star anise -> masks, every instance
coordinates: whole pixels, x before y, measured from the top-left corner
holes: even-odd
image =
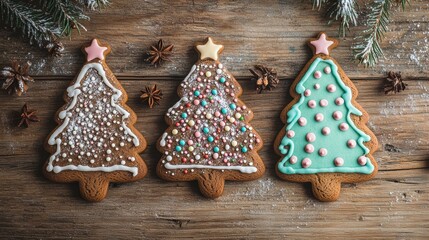
[[[279,79],[278,79],[276,70],[273,68],[268,68],[262,65],[256,65],[254,66],[255,70],[251,69],[248,70],[255,76],[251,79],[256,82],[256,89],[258,93],[262,93],[263,90],[270,90],[274,89],[279,82]]]
[[[45,47],[47,50],[49,55],[51,56],[58,57],[62,56],[64,49],[64,45],[59,41],[55,40],[51,42],[50,42],[45,45]]]
[[[405,90],[407,85],[409,84],[404,83],[401,74],[401,72],[397,72],[389,71],[387,75],[386,81],[384,86],[384,90],[385,94],[388,94],[389,92],[398,93]]]
[[[34,79],[28,75],[28,71],[31,65],[30,61],[25,63],[26,64],[21,65],[15,60],[11,62],[11,66],[4,67],[0,74],[5,80],[2,86],[3,89],[7,90],[9,94],[15,93],[19,96],[26,92],[28,88],[27,83],[30,82],[34,82]]]
[[[157,88],[157,84],[150,86],[145,86],[145,90],[141,90],[142,94],[140,97],[143,101],[143,102],[147,101],[150,108],[151,108],[155,105],[153,104],[159,105],[159,101],[161,100],[163,95],[161,90]]]
[[[24,126],[28,128],[31,121],[32,122],[39,122],[39,120],[37,116],[36,115],[37,110],[28,110],[28,108],[27,103],[25,103],[22,108],[21,111],[21,116],[20,114],[21,119],[18,125],[18,127]]]
[[[156,45],[151,46],[149,51],[147,53],[147,57],[145,61],[149,62],[156,67],[160,66],[166,61],[170,61],[170,58],[169,58],[172,53],[172,52],[174,45],[170,44],[170,45],[164,47],[164,44],[162,39],[160,39]]]

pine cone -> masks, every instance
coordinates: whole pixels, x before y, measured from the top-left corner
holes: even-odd
[[[254,66],[255,70],[251,69],[248,70],[253,74],[254,78],[251,79],[255,81],[256,81],[256,89],[258,93],[262,93],[263,90],[270,90],[274,89],[279,82],[279,79],[278,79],[276,70],[272,68],[268,68],[262,65],[256,65]]]
[[[403,82],[403,79],[401,75],[401,72],[397,72],[389,71],[386,80],[384,87],[384,90],[385,94],[388,94],[389,92],[398,93],[405,90],[407,85],[407,84]]]
[[[54,41],[46,44],[45,47],[47,50],[49,55],[55,57],[61,57],[63,53],[64,49],[62,42],[58,41]]]
[[[5,67],[1,72],[1,76],[6,79],[2,86],[3,89],[7,90],[9,94],[15,93],[20,96],[24,93],[26,93],[28,88],[27,83],[30,82],[34,82],[34,79],[28,75],[29,67],[30,69],[31,63],[27,61],[25,64],[21,65],[15,60],[11,62],[11,67]]]

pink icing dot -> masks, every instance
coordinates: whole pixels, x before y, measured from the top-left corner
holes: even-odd
[[[358,159],[358,163],[363,166],[366,165],[367,161],[367,158],[364,156],[360,156]]]
[[[331,93],[336,91],[336,87],[332,84],[329,84],[326,89],[330,92],[331,92]]]
[[[313,108],[317,107],[316,106],[316,101],[315,100],[312,100],[308,101],[308,107]]]
[[[327,74],[331,73],[331,68],[328,66],[324,68],[324,72]]]
[[[194,136],[198,138],[199,137],[201,136],[201,133],[197,131],[197,132],[194,133]]]
[[[346,123],[342,123],[339,125],[339,129],[342,131],[347,131],[349,129],[349,125]]]
[[[320,85],[319,84],[315,84],[314,87],[314,89],[318,90],[319,88],[320,90]]]
[[[320,71],[315,71],[314,73],[314,77],[317,79],[321,78],[322,74]]]
[[[213,156],[214,159],[218,159],[219,155],[218,153],[214,153]]]
[[[319,122],[323,121],[324,117],[322,113],[318,113],[315,115],[315,119],[318,123]]]
[[[295,132],[292,130],[288,130],[287,133],[287,137],[289,138],[293,138],[295,136]]]
[[[341,166],[345,163],[344,162],[343,158],[339,157],[336,157],[334,160],[335,167],[336,166]]]
[[[217,117],[219,117],[221,115],[219,111],[216,111],[214,115]]]
[[[318,152],[321,157],[322,155],[322,157],[327,155],[328,152],[326,148],[320,148]]]
[[[315,134],[310,132],[311,133],[307,133],[306,136],[306,140],[309,142],[313,142],[317,139],[316,138]]]
[[[291,156],[289,160],[289,161],[291,164],[295,164],[297,161],[297,157],[295,156]]]
[[[327,135],[329,135],[331,131],[329,127],[326,127],[322,128],[322,134],[326,136]]]
[[[311,95],[311,90],[310,89],[306,89],[304,92],[304,96],[308,97],[309,96]]]
[[[334,119],[337,120],[341,119],[343,115],[342,112],[338,111],[335,111],[332,116],[333,116]]]
[[[311,166],[311,160],[309,158],[305,158],[303,159],[301,164],[303,168],[307,168]]]
[[[224,127],[225,126],[225,122],[223,121],[222,121],[219,123],[221,127]]]
[[[314,152],[314,146],[311,144],[307,144],[304,149],[306,151],[304,152],[310,153]]]
[[[193,140],[188,140],[187,144],[188,142],[188,145],[193,145],[194,144]]]
[[[347,141],[347,146],[350,148],[355,148],[356,146],[356,141],[352,139],[351,139]]]
[[[344,99],[340,97],[338,97],[335,101],[336,105],[340,105],[344,104]]]
[[[301,116],[298,120],[298,124],[301,126],[305,126],[307,123],[307,122],[306,118],[302,117]]]
[[[194,105],[199,105],[200,103],[201,102],[197,99],[196,99],[193,101]]]
[[[319,103],[321,107],[326,107],[328,105],[328,101],[326,99],[322,99],[322,101],[321,99]]]

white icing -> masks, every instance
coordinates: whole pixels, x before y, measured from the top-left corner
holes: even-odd
[[[253,173],[257,172],[257,168],[252,166],[220,166],[200,165],[196,165],[198,164],[191,165],[193,164],[187,165],[175,165],[168,163],[167,163],[164,165],[166,169],[171,169],[169,170],[176,169],[192,169],[190,168],[199,169],[208,169],[227,170],[238,170],[243,173]]]
[[[163,134],[160,142],[160,146],[164,147],[166,144],[165,138],[166,138],[168,134],[166,132],[164,133]]]
[[[120,170],[132,172],[135,177],[138,172],[138,168],[119,165],[116,165],[107,167],[103,166],[99,167],[92,167],[80,165],[53,166],[53,162],[60,153],[61,151],[61,139],[57,138],[58,135],[63,132],[70,122],[71,113],[67,112],[76,107],[78,95],[83,92],[79,89],[82,80],[89,69],[94,68],[102,78],[103,82],[114,92],[111,97],[110,105],[122,114],[122,125],[124,132],[130,135],[133,139],[133,143],[135,146],[139,146],[139,138],[126,126],[125,121],[131,114],[116,103],[122,95],[122,92],[111,84],[108,79],[101,63],[95,62],[84,65],[77,78],[76,82],[71,86],[67,88],[68,97],[73,97],[73,99],[68,107],[64,110],[60,112],[58,116],[60,119],[64,119],[63,123],[52,133],[48,140],[48,145],[56,145],[56,152],[50,157],[46,171],[58,173],[64,170],[93,171],[99,171],[110,172]]]
[[[128,171],[132,173],[135,177],[138,173],[138,167],[132,167],[121,165],[115,165],[107,167],[92,167],[81,165],[75,166],[77,165],[68,165],[64,166],[57,166],[53,167],[53,172],[58,173],[65,170],[69,170],[86,171],[101,171],[106,172],[121,171]]]

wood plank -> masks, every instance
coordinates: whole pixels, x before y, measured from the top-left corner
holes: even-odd
[[[337,36],[338,24],[327,25],[322,13],[312,9],[310,2],[304,4],[299,1],[221,1],[152,1],[143,3],[137,0],[128,1],[114,1],[111,6],[98,13],[91,13],[91,21],[85,24],[88,30],[81,35],[75,34],[71,40],[64,39],[66,50],[63,58],[47,58],[45,53],[34,47],[29,47],[26,42],[14,34],[0,29],[0,66],[7,65],[10,59],[31,60],[34,64],[31,74],[40,76],[49,75],[72,76],[80,69],[83,59],[80,49],[81,45],[94,37],[103,38],[113,46],[113,51],[108,60],[109,64],[119,76],[185,76],[196,59],[196,55],[192,49],[193,42],[202,40],[209,35],[226,46],[222,60],[237,76],[250,76],[248,70],[252,65],[260,63],[275,67],[283,78],[294,78],[310,57],[310,50],[305,44],[309,37],[313,37],[320,31],[325,31],[332,36]],[[428,38],[429,20],[427,14],[429,7],[425,1],[413,1],[404,13],[396,9],[392,15],[391,31],[385,35],[387,40],[382,43],[386,58],[375,69],[366,69],[353,63],[350,49],[354,38],[362,28],[355,26],[345,39],[341,39],[341,45],[331,53],[342,65],[351,78],[355,79],[379,77],[386,71],[393,70],[402,71],[408,78],[417,78],[426,77],[429,70],[427,56],[429,52]],[[161,68],[154,69],[143,62],[143,54],[150,45],[156,42],[159,37],[176,45],[172,62]]]
[[[414,239],[428,237],[429,219],[427,207],[429,203],[428,149],[428,81],[410,81],[408,91],[400,94],[384,96],[380,92],[381,80],[366,80],[354,81],[361,93],[357,100],[370,114],[370,126],[382,144],[374,156],[380,164],[380,172],[374,180],[358,184],[344,184],[340,199],[334,203],[321,203],[313,199],[308,185],[283,182],[274,175],[273,167],[278,157],[274,154],[272,144],[278,130],[283,127],[278,117],[280,112],[290,99],[287,93],[291,80],[283,79],[276,90],[260,95],[256,94],[251,84],[245,80],[239,80],[245,91],[241,98],[255,113],[255,118],[251,123],[260,133],[266,143],[260,154],[268,169],[262,179],[250,182],[227,182],[224,195],[216,200],[207,200],[201,196],[195,183],[179,182],[175,183],[162,181],[155,175],[155,167],[160,155],[155,148],[155,142],[167,126],[163,122],[163,114],[178,99],[175,90],[179,83],[176,78],[153,81],[134,77],[130,80],[119,78],[131,98],[127,104],[135,110],[139,118],[136,128],[141,130],[148,141],[149,147],[142,155],[149,167],[149,175],[140,182],[120,185],[113,184],[105,201],[98,204],[90,204],[79,198],[77,185],[55,184],[44,179],[40,170],[42,163],[49,156],[42,150],[42,143],[54,125],[53,116],[56,110],[63,105],[62,95],[69,82],[62,80],[38,80],[24,97],[12,97],[0,94],[0,147],[1,151],[0,172],[0,200],[1,204],[0,231],[2,236],[46,238],[78,238],[95,239],[106,238],[125,239],[134,238],[151,239],[172,238],[221,239],[239,238],[244,239],[308,238],[317,234],[326,238],[335,236],[339,238],[396,238]],[[29,129],[16,129],[12,120],[13,112],[18,111],[24,102],[29,102],[31,107],[38,109],[41,122],[33,124]],[[139,102],[139,89],[149,83],[158,83],[165,96],[160,106],[150,110]]]

